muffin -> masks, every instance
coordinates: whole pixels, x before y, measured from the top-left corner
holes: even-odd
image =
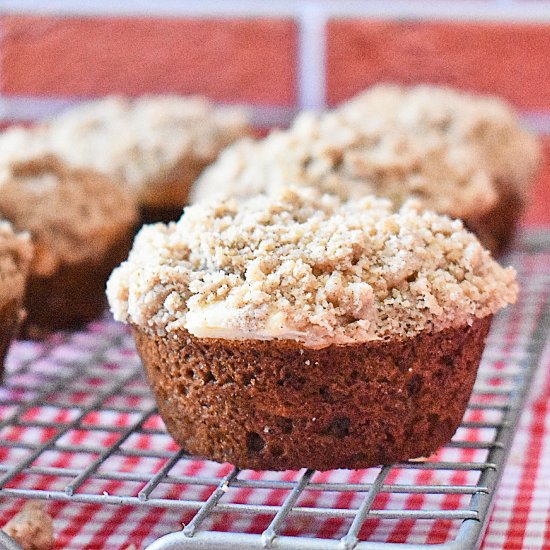
[[[216,108],[202,97],[147,96],[131,101],[118,97],[110,97],[76,106],[47,123],[49,147],[73,167],[93,168],[126,185],[135,196],[141,208],[143,221],[153,221],[177,219],[187,201],[190,186],[206,166],[213,162],[223,148],[249,132],[248,115],[237,108]]]
[[[500,98],[470,94],[444,87],[424,85],[408,88],[386,85],[379,85],[344,104],[342,108],[348,111],[348,117],[358,112],[363,116],[382,112],[410,131],[442,133],[450,147],[469,146],[478,157],[489,176],[498,197],[492,207],[482,215],[466,220],[469,226],[489,248],[497,252],[503,251],[510,243],[527,198],[529,190],[540,169],[541,161],[541,148],[536,137],[522,128],[519,120],[513,109]]]
[[[262,141],[243,140],[228,149],[198,180],[190,196],[193,203],[221,195],[229,195],[244,198],[259,192],[272,192],[291,183],[317,187],[345,198],[355,198],[373,193],[401,204],[410,197],[420,200],[425,208],[463,219],[469,228],[475,231],[484,245],[497,254],[505,249],[512,237],[530,184],[536,174],[540,161],[540,152],[535,138],[521,129],[517,119],[509,107],[495,98],[476,96],[433,86],[420,86],[408,89],[394,86],[377,86],[332,111],[318,115],[307,113],[299,115],[289,130],[275,132]]]
[[[96,172],[69,168],[54,156],[39,156],[31,160],[0,165],[0,217],[10,221],[15,229],[29,231],[34,248],[34,256],[31,263],[25,302],[27,316],[24,326],[24,335],[38,337],[53,330],[77,327],[101,315],[105,305],[104,294],[105,283],[113,268],[126,258],[130,245],[137,214],[137,208],[131,196],[117,184]]]
[[[114,318],[131,325],[138,349],[169,433],[190,453],[248,468],[281,470],[307,467],[322,470],[337,468],[361,468],[429,455],[452,437],[462,418],[471,391],[493,313],[515,300],[517,291],[514,269],[500,267],[461,222],[419,208],[418,203],[408,202],[395,212],[389,201],[369,196],[348,202],[313,189],[297,187],[239,202],[234,199],[187,207],[178,223],[145,226],[138,234],[128,260],[113,272],[106,287]]]
[[[23,302],[25,293],[25,287],[32,255],[32,247],[28,233],[16,233],[10,223],[0,219],[0,382],[2,381],[4,368],[4,361],[10,344],[17,331],[24,316]]]

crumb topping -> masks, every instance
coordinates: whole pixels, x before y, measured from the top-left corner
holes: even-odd
[[[204,164],[212,162],[224,147],[249,132],[248,117],[244,111],[234,108],[216,108],[205,99],[198,97],[165,96],[147,96],[131,101],[116,97],[110,97],[78,106],[60,115],[50,122],[48,132],[52,150],[73,166],[93,168],[126,184],[137,194],[141,202],[152,203],[157,199],[151,188],[169,178],[172,171],[185,170],[185,164],[199,163]]]
[[[460,144],[468,145],[478,154],[492,178],[497,182],[503,178],[524,195],[528,189],[527,185],[537,172],[541,161],[540,145],[536,137],[522,128],[519,120],[512,107],[500,98],[493,96],[476,95],[441,86],[423,85],[408,88],[391,85],[378,85],[343,104],[341,111],[347,111],[347,116],[371,116],[382,113],[381,117],[410,131],[433,132],[443,134],[450,147]]]
[[[29,501],[23,507],[2,529],[7,534],[11,537],[25,550],[51,550],[54,546],[55,541],[54,536],[53,521],[50,515],[45,512],[43,502],[33,501]]]
[[[0,133],[0,167],[15,162],[23,162],[48,153],[48,144],[45,129],[41,127],[32,128],[14,125],[1,132]]]
[[[22,300],[25,292],[25,285],[29,268],[33,253],[33,249],[30,240],[30,235],[27,233],[16,233],[10,223],[0,219],[0,306],[8,303],[13,300]]]
[[[197,336],[251,339],[284,338],[298,340],[310,347],[412,337],[422,331],[465,325],[493,313],[516,299],[517,288],[514,269],[500,267],[461,222],[419,208],[418,203],[408,202],[395,212],[389,201],[369,196],[345,203],[333,195],[322,195],[315,189],[295,187],[268,196],[261,195],[239,203],[232,199],[187,207],[178,223],[145,226],[138,234],[128,260],[113,272],[106,289],[115,319],[141,326],[164,336],[182,328]]]
[[[0,216],[10,221],[16,229],[30,231],[35,251],[30,271],[37,275],[46,276],[56,271],[60,264],[77,262],[100,255],[119,238],[121,231],[127,232],[137,220],[137,210],[133,199],[124,189],[105,177],[93,171],[70,169],[53,156],[41,156],[28,161],[0,166]]]
[[[220,157],[198,180],[192,192],[192,202],[207,200],[214,196],[227,195],[246,198],[254,193],[275,191],[290,184],[319,187],[323,192],[335,193],[344,198],[355,198],[373,193],[390,199],[397,205],[412,197],[420,200],[424,207],[455,217],[477,217],[490,210],[498,200],[498,186],[503,178],[522,189],[538,168],[540,154],[534,137],[521,130],[515,116],[505,104],[493,98],[477,97],[443,88],[424,86],[407,89],[394,86],[377,86],[332,111],[321,114],[304,113],[298,116],[289,130],[275,132],[261,141],[242,140],[227,149]]]

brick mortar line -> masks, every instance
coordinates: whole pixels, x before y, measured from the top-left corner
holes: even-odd
[[[66,107],[77,104],[83,100],[76,98],[59,98],[12,96],[8,97],[0,95],[0,122],[23,122],[37,120],[52,115]],[[247,104],[238,105],[250,110],[253,123],[259,126],[284,126],[291,121],[301,107],[294,108],[290,107],[253,105]],[[546,111],[519,111],[522,122],[538,134],[550,134],[550,110]],[[221,106],[228,104],[216,103]],[[312,108],[306,106],[305,109]]]
[[[232,3],[213,0],[187,0],[183,2],[176,0],[165,0],[161,3],[155,3],[151,0],[111,0],[108,6],[93,0],[81,0],[77,3],[70,0],[3,0],[1,10],[5,13],[22,14],[41,13],[46,15],[115,16],[135,16],[240,17],[259,17],[263,16],[300,18],[304,10],[313,5],[328,18],[333,17],[354,17],[384,19],[389,18],[400,18],[424,20],[453,19],[467,21],[508,21],[537,23],[550,21],[550,5],[542,3],[538,0],[494,0],[486,3],[479,0],[448,0],[440,3],[417,0],[342,0],[335,2],[328,0],[305,0],[298,2],[291,0],[272,0],[268,1],[242,0]]]
[[[0,122],[18,121],[23,122],[37,120],[51,116],[64,109],[86,100],[72,97],[58,98],[29,96],[4,96],[0,94]],[[251,111],[252,123],[259,125],[286,125],[296,114],[297,109],[293,107],[243,104],[237,104]],[[230,105],[225,103],[215,102],[219,105]]]
[[[314,2],[303,2],[300,10],[298,38],[299,43],[298,52],[298,104],[302,108],[322,109],[326,107],[326,79],[327,75],[326,66],[326,31],[327,17],[323,10]]]

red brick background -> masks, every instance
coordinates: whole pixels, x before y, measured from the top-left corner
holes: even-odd
[[[314,85],[319,79],[308,80],[309,66],[299,65],[300,21],[291,17],[269,18],[256,17],[234,18],[133,17],[0,15],[0,96],[17,98],[31,96],[50,98],[95,97],[110,93],[132,95],[163,92],[203,94],[218,102],[251,104],[259,106],[292,108],[299,105],[299,85]],[[512,102],[520,111],[550,113],[550,25],[518,23],[401,21],[333,18],[328,20],[326,28],[326,94],[328,105],[336,104],[368,86],[381,81],[404,83],[432,82],[480,92],[498,94]],[[525,218],[527,224],[550,224],[550,138],[545,139],[546,158],[544,174],[534,187],[532,200]]]
[[[550,109],[550,25],[458,22],[408,22],[361,20],[331,20],[327,28],[327,96],[330,104],[338,103],[372,84],[383,81],[411,84],[421,82],[449,84],[455,87],[503,96],[519,108],[539,110]]]
[[[550,136],[544,136],[543,141],[544,161],[541,175],[534,185],[531,193],[530,200],[523,219],[524,225],[535,225],[539,226],[544,225],[550,225]]]
[[[296,26],[293,21],[281,19],[239,19],[103,18],[45,17],[21,15],[12,15],[1,18],[0,51],[2,67],[1,89],[4,95],[75,96],[91,97],[111,93],[134,95],[159,92],[198,93],[207,95],[216,101],[277,105],[293,105],[296,98]]]

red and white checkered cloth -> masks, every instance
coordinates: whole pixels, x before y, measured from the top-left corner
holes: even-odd
[[[496,495],[495,505],[482,547],[485,550],[505,549],[509,550],[522,549],[529,550],[550,549],[550,345],[547,345],[544,359],[535,379],[528,404],[523,412],[510,455]]]
[[[506,549],[550,549],[550,351],[548,347],[523,414],[495,501],[495,505],[482,548],[487,550]],[[143,548],[165,534],[179,530],[193,518],[194,512],[175,509],[49,501],[46,508],[54,520],[57,549],[122,549],[131,544]],[[124,328],[107,320],[92,324],[87,332],[59,338],[45,356],[47,344],[19,342],[12,349],[9,362],[10,384],[17,376],[20,383],[36,384],[36,372],[53,375],[68,361],[90,361],[99,347],[107,348],[100,368],[117,373],[125,365],[137,363],[130,337]],[[138,413],[107,411],[87,413],[78,427],[68,430],[58,441],[60,449],[44,451],[32,467],[54,467],[73,470],[71,476],[40,475],[39,471],[18,475],[6,487],[20,489],[61,490],[80,471],[96,459],[98,454],[80,452],[78,446],[97,445],[108,449],[121,435],[103,428],[129,426],[137,420]],[[65,392],[61,403],[29,408],[22,417],[23,423],[9,425],[0,431],[0,465],[15,465],[30,453],[28,449],[1,445],[3,441],[36,443],[48,441],[56,432],[56,428],[33,426],[33,421],[71,423],[95,388],[101,389],[106,380],[92,374],[80,377],[77,382],[91,390]],[[453,520],[402,520],[368,518],[359,537],[381,542],[442,543],[453,538],[461,522]],[[116,496],[137,495],[149,476],[157,472],[166,462],[166,458],[131,456],[115,453],[100,467],[100,471],[144,473],[144,482],[92,478],[78,489],[79,493]],[[420,509],[425,510],[467,508],[470,495],[450,494],[406,494],[385,492],[378,495],[373,504],[374,509]],[[475,485],[479,471],[396,469],[391,471],[385,484],[450,484]],[[322,521],[314,516],[292,515],[285,524],[283,534],[334,538],[344,536],[350,524],[349,519],[335,518]],[[269,525],[273,516],[224,513],[212,515],[201,528],[209,530],[260,533]],[[124,443],[123,448],[174,452],[177,448],[170,437],[161,431],[163,422],[154,413],[144,424],[144,428],[157,428],[159,432],[134,434]],[[339,508],[358,508],[366,493],[305,490],[297,505]],[[223,502],[281,505],[288,493],[287,489],[230,488],[223,498]],[[163,483],[152,492],[151,498],[205,501],[215,488],[211,485]],[[171,475],[222,478],[232,467],[204,461],[180,460],[171,471]],[[314,474],[313,482],[373,482],[378,469],[360,471],[334,471]],[[485,450],[446,447],[437,454],[437,460],[484,462]],[[152,405],[151,397],[120,393],[108,399],[105,405],[134,407],[143,410]],[[265,472],[243,471],[238,478],[295,481],[301,472]],[[4,524],[21,508],[23,500],[0,496],[0,524]],[[14,410],[7,398],[25,399],[24,395],[0,389],[0,422]],[[488,436],[486,428],[460,428],[459,439],[474,440]],[[469,409],[466,420],[491,422],[493,410]],[[518,308],[517,321],[509,322],[506,330],[521,332],[522,323],[533,313]],[[129,381],[128,387],[144,387],[143,379]],[[30,361],[34,369],[17,374],[22,365]],[[515,342],[515,333],[502,336],[506,342]],[[115,348],[108,348],[115,338],[120,342]]]

